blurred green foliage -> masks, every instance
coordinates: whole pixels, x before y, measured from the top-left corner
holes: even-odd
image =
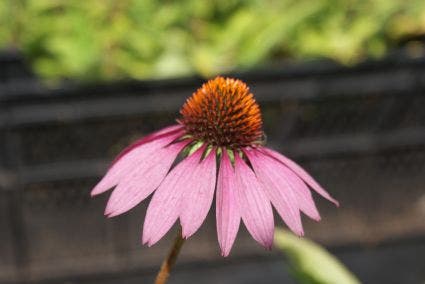
[[[264,0],[212,0],[208,1],[190,0],[171,1],[139,0],[1,0],[0,5],[0,48],[16,48],[22,50],[33,65],[37,73],[48,79],[71,78],[86,80],[102,80],[126,78],[159,78],[186,75],[195,73],[208,76],[236,69],[242,69],[284,58],[331,58],[346,64],[354,63],[367,56],[381,56],[402,36],[425,33],[425,0]]]
[[[360,284],[360,281],[334,256],[321,246],[305,238],[298,237],[286,230],[277,228],[275,232],[275,245],[284,253],[287,258],[292,274],[299,284]]]

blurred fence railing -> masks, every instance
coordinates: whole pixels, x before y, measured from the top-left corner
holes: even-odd
[[[142,248],[139,240],[147,202],[121,217],[106,221],[102,214],[107,196],[94,199],[89,198],[89,191],[105,170],[109,161],[129,142],[160,127],[173,123],[184,100],[203,82],[199,79],[191,79],[103,84],[84,86],[65,84],[57,88],[45,88],[28,73],[16,56],[1,56],[0,90],[0,282],[34,281],[53,278],[65,278],[71,275],[88,275],[127,271],[157,266],[170,238],[149,249]],[[368,62],[351,69],[323,62],[284,67],[236,75],[247,82],[261,105],[268,144],[300,162],[342,203],[338,210],[317,198],[323,218],[321,224],[305,221],[307,235],[327,245],[376,244],[389,240],[413,237],[424,238],[425,194],[425,58],[412,59],[401,56],[394,56],[378,62]],[[206,223],[184,250],[182,262],[219,259],[214,216],[212,212]],[[264,254],[244,230],[239,235],[232,255],[239,258]]]

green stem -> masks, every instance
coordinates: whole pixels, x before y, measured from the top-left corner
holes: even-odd
[[[169,277],[170,273],[171,270],[175,263],[177,259],[182,246],[184,243],[184,239],[182,238],[182,234],[181,227],[178,231],[172,247],[169,252],[167,256],[164,260],[158,273],[155,282],[155,284],[162,284],[166,283]]]

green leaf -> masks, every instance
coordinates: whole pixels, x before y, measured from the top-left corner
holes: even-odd
[[[87,1],[73,0],[62,1],[52,0],[0,0],[0,49],[16,48],[22,51],[37,73],[48,80],[66,78],[85,80],[106,80],[126,78],[144,79],[183,76],[196,73],[209,77],[289,58],[329,58],[348,65],[358,62],[369,56],[380,57],[397,45],[398,40],[425,33],[425,0],[364,0],[360,1],[316,0],[223,0],[203,1],[191,0],[169,1],[141,0],[91,0]]]
[[[307,284],[357,284],[361,282],[334,256],[322,247],[308,239],[304,238],[300,238],[285,230],[281,229],[277,229],[275,235],[275,245],[283,251],[287,257],[295,277],[300,283]]]

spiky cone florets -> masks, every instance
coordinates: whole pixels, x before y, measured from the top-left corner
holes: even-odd
[[[187,133],[197,140],[202,141],[211,145],[236,149],[243,147],[261,143],[263,135],[261,114],[260,109],[253,96],[246,84],[239,80],[230,78],[217,77],[205,83],[189,98],[180,110],[182,117],[178,120],[184,126]]]

